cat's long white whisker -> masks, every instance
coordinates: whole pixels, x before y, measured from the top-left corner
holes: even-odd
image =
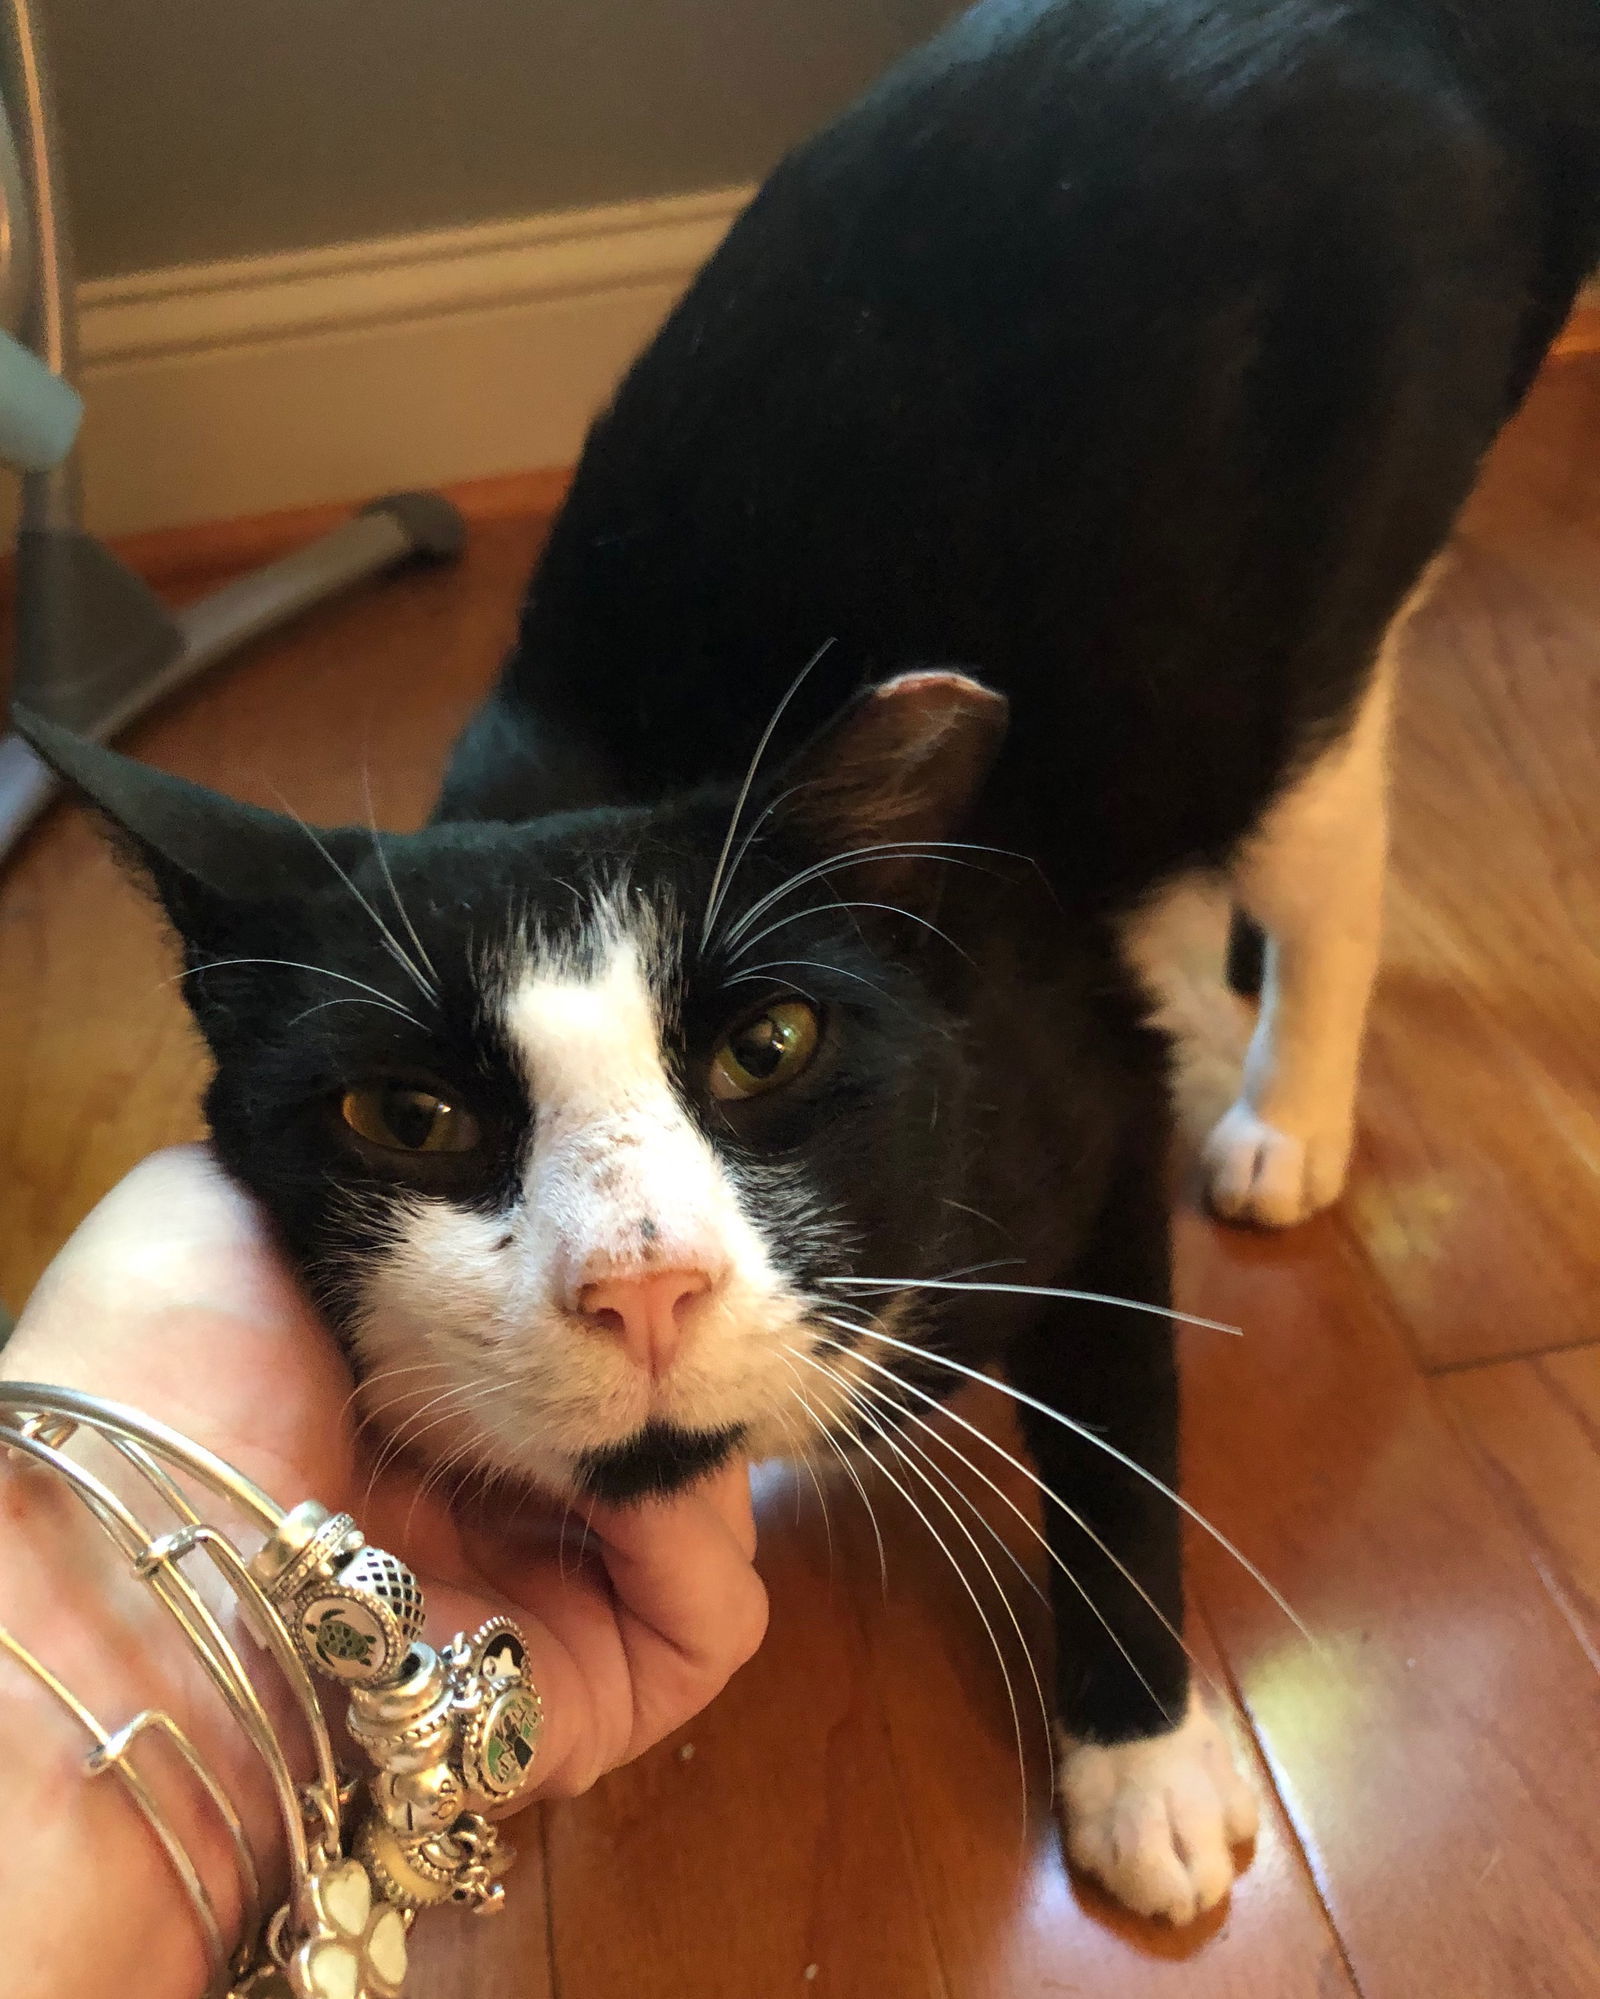
[[[430,1359],[422,1361],[381,1368],[357,1380],[341,1405],[340,1418],[349,1413],[358,1400],[371,1395],[372,1391],[401,1377],[427,1371],[436,1374],[449,1372],[449,1363],[441,1359]],[[373,1415],[393,1406],[401,1398],[392,1396],[388,1401],[363,1409],[359,1414],[359,1423],[363,1427],[369,1423]]]
[[[948,1278],[940,1279],[831,1277],[817,1279],[822,1284],[881,1292],[927,1290],[1043,1297],[1105,1305],[1170,1319],[1184,1324],[1242,1337],[1242,1327],[1156,1304],[1089,1290],[999,1282],[982,1284]]]
[[[1088,1426],[1074,1421],[1052,1406],[1002,1380],[936,1352],[898,1339],[877,1328],[857,1327],[856,1331],[905,1353],[991,1387],[1045,1416],[1117,1461],[1168,1499],[1230,1555],[1310,1645],[1317,1646],[1318,1641],[1281,1593],[1237,1545],[1181,1495],[1127,1453],[1107,1441]]]
[[[371,834],[373,850],[398,915],[423,964],[434,982],[435,998],[440,982],[439,975],[400,897],[382,842],[382,836],[376,826],[372,799],[369,768],[363,763],[363,788],[368,827]]]
[[[943,941],[969,964],[973,962],[970,955],[942,928],[928,919],[899,905],[864,899],[841,900],[828,904],[816,905],[782,916],[742,942],[732,954],[731,962],[735,964],[763,941],[788,925],[810,916],[829,914],[842,910],[870,909],[904,918],[920,925]]]
[[[441,1486],[462,1464],[472,1460],[475,1446],[469,1439],[426,1475],[411,1498],[406,1517],[403,1539],[410,1540],[417,1511],[431,1490]]]
[[[801,1447],[790,1446],[794,1462],[804,1467],[818,1499],[827,1542],[830,1583],[834,1574],[835,1556],[831,1517],[824,1492],[811,1455],[804,1443],[804,1431],[800,1430]],[[814,1413],[807,1407],[802,1391],[797,1387],[789,1391],[804,1414],[815,1421]],[[786,1437],[793,1433],[790,1419],[785,1415],[780,1417]]]
[[[1055,1505],[1119,1573],[1200,1673],[1214,1686],[1214,1678],[1197,1657],[1177,1627],[1134,1574],[1083,1516],[1042,1480],[1032,1468],[988,1434],[927,1391],[857,1350],[854,1359],[893,1382],[897,1389],[912,1394],[983,1443],[1030,1482],[1043,1498]],[[935,1438],[970,1468],[1010,1509],[1065,1576],[1106,1631],[1158,1709],[1167,1711],[1100,1607],[1041,1530],[1003,1489],[929,1419],[913,1409],[901,1408],[904,1415]]]
[[[412,1448],[419,1437],[460,1415],[483,1398],[481,1384],[471,1382],[451,1384],[409,1413],[383,1443],[369,1473],[364,1502],[369,1504],[378,1481],[385,1471]],[[433,1422],[422,1424],[421,1419],[442,1404],[449,1404]],[[384,1407],[392,1407],[397,1397]]]
[[[375,926],[386,948],[431,1004],[438,1004],[438,994],[399,943],[392,931],[376,909],[362,893],[315,829],[294,812],[280,791],[278,796],[285,812],[311,841]]]
[[[781,1351],[796,1380],[801,1403],[821,1438],[834,1453],[862,1501],[875,1542],[883,1594],[886,1599],[888,1587],[886,1553],[878,1518],[870,1496],[857,1471],[824,1417],[811,1403],[794,1365],[794,1358],[805,1358],[801,1350],[786,1343]]]
[[[1013,1725],[1021,1791],[1022,1828],[1025,1841],[1029,1792],[1025,1746],[1019,1708],[1009,1665],[993,1624],[972,1581],[922,1507],[904,1485],[858,1435],[857,1446],[900,1493],[950,1563],[979,1616],[1000,1667]],[[866,1404],[851,1396],[848,1383],[840,1382],[849,1404],[908,1470],[916,1474],[933,1497],[938,1499],[973,1548],[999,1595],[1019,1639],[1035,1688],[1048,1742],[1051,1735],[1050,1711],[1025,1637],[1010,1600],[993,1567],[955,1509]]]
[[[409,1011],[379,989],[349,975],[306,962],[273,958],[245,956],[207,962],[189,967],[173,976],[167,983],[173,983],[212,970],[251,965],[272,966],[293,969],[331,978],[358,987],[368,995],[420,1029],[423,1024]]]
[[[738,793],[727,831],[713,874],[700,934],[700,947],[703,952],[709,939],[723,900],[725,882],[734,878],[727,872],[729,856],[747,800],[767,748],[787,709],[802,685],[836,641],[830,635],[797,674],[775,709],[757,744]]]
[[[916,1454],[930,1470],[979,1520],[995,1539],[1030,1591],[1048,1607],[1049,1596],[973,1498],[918,1439],[901,1430],[896,1430],[899,1443]],[[891,1417],[921,1420],[874,1383],[862,1381],[851,1384],[850,1399],[859,1410],[862,1406],[861,1398],[865,1397]],[[954,1451],[955,1458],[983,1478],[961,1451]],[[843,1382],[844,1378],[831,1368],[835,1378]],[[932,1430],[932,1426],[924,1424],[924,1428]],[[985,1480],[992,1486],[993,1480]]]

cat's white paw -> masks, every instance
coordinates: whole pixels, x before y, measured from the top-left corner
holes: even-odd
[[[1333,1203],[1343,1189],[1353,1140],[1347,1124],[1337,1123],[1302,1136],[1275,1127],[1242,1100],[1233,1105],[1214,1128],[1204,1148],[1203,1161],[1208,1195],[1213,1209],[1224,1218],[1276,1228],[1293,1226]]]
[[[1182,1726],[1167,1735],[1109,1747],[1080,1743],[1062,1734],[1059,1741],[1058,1792],[1071,1860],[1134,1912],[1182,1925],[1194,1920],[1225,1898],[1236,1875],[1234,1849],[1254,1839],[1259,1819],[1254,1795],[1236,1770],[1223,1733],[1195,1696]]]

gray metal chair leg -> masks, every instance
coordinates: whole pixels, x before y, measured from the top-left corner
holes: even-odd
[[[101,543],[81,531],[24,531],[18,550],[18,654],[14,690],[17,701],[96,740],[108,740],[216,661],[355,584],[409,561],[453,560],[465,545],[465,526],[457,510],[439,494],[404,493],[379,500],[307,546],[232,581],[178,611],[171,611]],[[54,793],[55,779],[19,737],[0,736],[0,862]]]
[[[79,465],[75,452],[55,468],[26,475],[17,556],[17,661],[13,695],[38,713],[100,740],[111,737],[210,664],[335,593],[408,559],[449,559],[464,545],[460,514],[438,495],[403,494],[379,501],[307,547],[234,582],[174,613],[83,526]],[[78,355],[72,249],[64,201],[46,56],[30,0],[0,0],[0,90],[15,133],[24,200],[10,249],[30,266],[21,327],[27,342],[53,373],[70,382]],[[24,743],[9,734],[0,738],[0,861],[51,795],[54,781]]]

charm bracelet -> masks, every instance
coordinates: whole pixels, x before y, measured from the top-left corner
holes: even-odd
[[[224,1460],[140,1412],[66,1388],[0,1381],[0,1447],[64,1480],[171,1617],[267,1769],[287,1843],[291,1889],[274,1914],[263,1906],[260,1870],[235,1803],[171,1715],[151,1708],[109,1731],[43,1663],[0,1626],[0,1648],[48,1688],[94,1740],[84,1768],[92,1776],[113,1772],[147,1822],[185,1893],[209,1954],[208,1999],[392,1999],[404,1987],[409,1929],[419,1909],[451,1902],[484,1913],[502,1905],[501,1877],[513,1856],[491,1822],[527,1802],[543,1715],[521,1631],[502,1616],[436,1650],[421,1639],[424,1595],[410,1568],[366,1541],[352,1518],[307,1500],[286,1512]],[[241,1885],[242,1938],[231,1952],[202,1878],[131,1757],[147,1733],[166,1739],[226,1829]],[[223,1626],[182,1565],[188,1557],[207,1558],[238,1601],[246,1627],[275,1662],[307,1729],[315,1768],[309,1782],[297,1780],[255,1683]],[[140,1477],[173,1521],[152,1532],[119,1494],[66,1450],[78,1432],[104,1440]],[[360,1778],[338,1767],[318,1682],[334,1683],[348,1696],[347,1731],[371,1767]],[[227,1502],[248,1525],[232,1534],[206,1521],[193,1488]]]

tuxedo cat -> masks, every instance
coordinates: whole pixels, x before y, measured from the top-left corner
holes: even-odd
[[[34,720],[32,740],[115,824],[183,940],[188,998],[216,1061],[206,1105],[221,1158],[264,1204],[386,1416],[423,1452],[566,1493],[624,1498],[677,1488],[736,1451],[893,1454],[965,1372],[1004,1362],[1044,1487],[1055,1591],[1062,1794],[1073,1855],[1134,1908],[1184,1922],[1225,1894],[1255,1809],[1191,1688],[1181,1638],[1176,1369],[1166,1316],[1047,1292],[1168,1303],[1168,1054],[1124,945],[1129,928],[1183,874],[1218,869],[1264,940],[1260,1015],[1239,1098],[1206,1149],[1209,1196],[1225,1216],[1286,1225],[1335,1199],[1347,1167],[1361,1023],[1377,953],[1393,632],[1600,248],[1600,7],[1588,0],[991,0],[967,13],[771,176],[595,424],[498,687],[453,754],[433,823],[409,835],[309,828],[148,770]]]

